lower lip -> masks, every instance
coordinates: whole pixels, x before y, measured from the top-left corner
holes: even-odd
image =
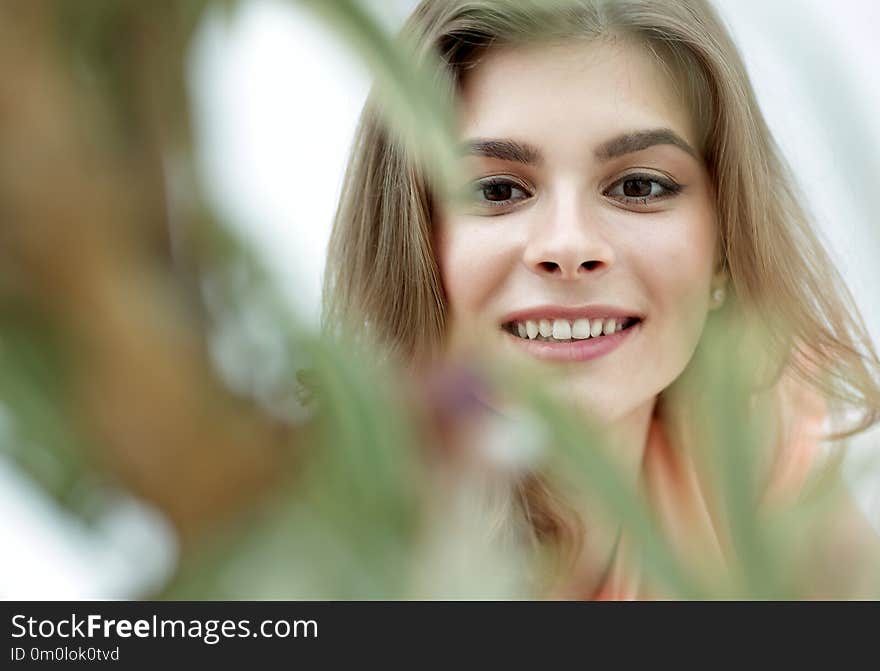
[[[505,331],[506,335],[514,341],[516,345],[538,359],[563,362],[577,362],[593,360],[604,356],[615,350],[637,330],[641,328],[643,322],[640,321],[628,329],[611,334],[582,340],[572,340],[571,342],[557,343],[520,338]]]

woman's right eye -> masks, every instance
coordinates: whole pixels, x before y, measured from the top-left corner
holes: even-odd
[[[508,179],[496,178],[491,178],[476,183],[474,191],[477,201],[480,205],[485,205],[491,208],[507,206],[519,201],[529,198],[530,194],[525,191],[524,187]],[[514,196],[518,193],[522,195],[519,198]]]

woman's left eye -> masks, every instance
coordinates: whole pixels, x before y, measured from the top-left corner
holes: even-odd
[[[627,204],[638,204],[646,206],[654,201],[674,196],[681,190],[681,186],[670,180],[660,178],[654,175],[636,174],[627,176],[619,180],[603,193]]]

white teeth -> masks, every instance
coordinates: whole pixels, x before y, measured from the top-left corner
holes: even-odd
[[[619,320],[615,318],[599,318],[593,319],[579,318],[573,321],[562,319],[546,319],[521,321],[511,325],[511,329],[521,338],[548,342],[578,340],[598,337],[602,335],[610,335],[623,330],[623,325],[626,320]]]
[[[552,335],[554,339],[561,340],[567,340],[571,339],[571,326],[570,322],[566,320],[557,319],[553,321]]]
[[[572,337],[575,339],[586,339],[590,337],[590,328],[589,319],[582,318],[574,321],[572,328]]]
[[[527,320],[525,326],[527,335],[529,339],[534,339],[538,336],[539,330],[538,326],[536,322],[532,320]]]

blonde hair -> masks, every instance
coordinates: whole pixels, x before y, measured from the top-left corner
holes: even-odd
[[[836,423],[851,419],[834,437],[848,436],[876,423],[880,409],[877,356],[855,304],[803,208],[793,180],[761,114],[740,55],[715,11],[706,0],[575,0],[559,3],[495,0],[423,0],[402,29],[427,53],[438,55],[455,83],[493,46],[522,44],[539,39],[628,39],[644,45],[666,71],[694,114],[702,154],[715,191],[720,263],[730,280],[730,297],[720,312],[725,324],[758,324],[772,382],[786,372],[816,391],[834,407],[857,415],[836,414]],[[356,323],[366,336],[391,355],[406,361],[440,352],[446,321],[446,305],[432,245],[432,190],[384,125],[373,93],[363,110],[330,241],[324,288],[324,325]],[[579,527],[552,492],[532,478],[524,486],[528,514],[540,536],[577,548]],[[660,408],[671,419],[691,401],[678,383],[660,397]],[[697,354],[688,369],[701,365]],[[670,433],[679,442],[685,435]]]

